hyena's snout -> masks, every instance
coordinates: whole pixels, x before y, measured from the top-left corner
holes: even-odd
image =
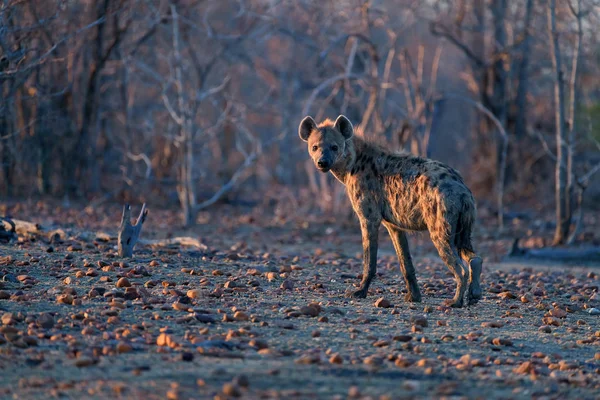
[[[317,166],[321,171],[326,172],[331,168],[331,161],[324,158],[322,158],[317,161]]]

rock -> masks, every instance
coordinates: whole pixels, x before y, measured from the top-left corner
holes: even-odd
[[[190,352],[184,352],[182,353],[181,354],[181,360],[186,362],[190,362],[193,361],[194,357],[194,354]]]
[[[550,309],[549,314],[552,316],[559,318],[566,318],[567,314],[567,312],[559,308],[555,308],[551,310]]]
[[[124,277],[122,277],[117,281],[116,286],[118,288],[123,288],[130,287],[132,286],[128,279]]]
[[[163,346],[174,347],[176,344],[171,335],[165,333],[161,333],[158,337],[156,343],[159,346]]]
[[[222,391],[224,395],[233,397],[237,397],[241,396],[241,392],[239,388],[236,384],[232,383],[225,383],[223,386]]]
[[[57,302],[61,304],[65,304],[72,305],[74,300],[72,295],[68,294],[62,294],[57,297]]]
[[[81,368],[90,366],[95,365],[98,361],[97,359],[85,356],[83,356],[75,360],[75,366]]]
[[[300,313],[311,317],[316,317],[320,314],[321,309],[320,305],[316,303],[312,303],[306,306],[302,306],[300,309]]]
[[[332,364],[341,364],[343,363],[343,359],[341,355],[339,353],[335,353],[330,357],[329,362]]]
[[[407,342],[411,341],[413,337],[410,335],[397,335],[393,337],[393,340],[396,341],[403,342]]]
[[[386,340],[379,340],[373,343],[374,348],[375,347],[386,347],[390,345],[390,341]]]
[[[250,384],[249,378],[245,375],[239,375],[233,379],[233,383],[241,387],[247,388]]]
[[[504,326],[504,322],[500,321],[487,321],[489,322],[485,322],[481,323],[481,326],[485,328],[500,328]]]
[[[391,307],[391,303],[386,299],[382,297],[378,299],[377,299],[374,305],[379,308],[389,308]]]
[[[291,280],[287,280],[287,279],[280,285],[281,289],[286,290],[293,290],[294,286],[293,282]]]
[[[493,339],[492,340],[492,344],[499,346],[512,346],[513,344],[513,343],[510,339],[502,338],[495,338]]]
[[[54,326],[55,320],[54,322],[54,318],[51,314],[47,313],[43,313],[38,317],[36,322],[39,327],[46,329],[50,329]]]
[[[513,373],[514,372],[518,374],[529,374],[534,371],[534,367],[531,361],[526,361],[513,369]]]
[[[196,299],[201,297],[202,293],[201,290],[197,289],[192,289],[187,291],[186,296],[192,299]]]
[[[178,311],[183,311],[187,312],[189,310],[189,306],[185,305],[187,304],[183,304],[180,302],[176,302],[172,304],[172,308]]]
[[[383,360],[381,357],[375,356],[369,356],[365,358],[364,357],[363,363],[367,365],[374,366],[379,366],[383,364]]]
[[[248,314],[242,311],[236,311],[233,316],[234,320],[239,321],[248,321],[249,319],[249,318]]]
[[[124,342],[119,342],[117,345],[116,349],[118,353],[128,353],[132,351],[133,351],[133,347],[128,343]]]
[[[3,290],[0,290],[0,300],[5,300],[10,298],[10,294],[7,292]]]
[[[596,308],[591,308],[587,310],[590,315],[600,315],[600,309]]]
[[[17,321],[13,313],[5,313],[1,318],[2,324],[7,325],[13,325],[17,323]]]
[[[428,322],[426,318],[423,316],[413,316],[410,318],[410,322],[415,325],[418,326],[422,327],[426,327],[428,326]]]

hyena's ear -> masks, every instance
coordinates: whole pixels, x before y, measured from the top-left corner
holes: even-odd
[[[339,115],[335,122],[335,128],[338,129],[346,140],[352,137],[354,133],[353,125],[352,124],[349,120],[348,118],[343,115]]]
[[[309,116],[306,116],[301,122],[299,126],[299,135],[302,140],[306,142],[306,140],[307,142],[310,135],[313,130],[317,129],[317,125],[313,118]]]

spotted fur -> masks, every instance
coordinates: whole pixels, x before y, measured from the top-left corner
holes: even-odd
[[[345,186],[353,208],[359,219],[363,238],[364,270],[360,288],[350,293],[354,297],[365,298],[376,271],[379,227],[383,224],[388,231],[393,242],[407,287],[406,301],[420,302],[421,297],[409,250],[406,232],[428,230],[440,256],[454,275],[457,283],[456,293],[451,303],[453,307],[462,307],[465,290],[468,294],[468,302],[474,302],[481,297],[480,280],[482,261],[476,254],[472,246],[471,235],[476,216],[475,202],[472,194],[457,171],[441,162],[414,156],[409,154],[391,152],[354,134],[354,129],[350,121],[344,116],[339,116],[336,121],[326,120],[318,124],[310,117],[304,118],[299,127],[299,137],[308,143],[309,154],[320,171],[332,173]]]

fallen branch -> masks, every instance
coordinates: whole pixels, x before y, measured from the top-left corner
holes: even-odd
[[[550,260],[565,261],[569,260],[574,261],[596,261],[600,260],[600,247],[596,246],[589,246],[577,248],[540,248],[534,249],[520,248],[518,244],[519,239],[515,239],[511,250],[508,256],[511,257],[518,257],[544,259]]]
[[[201,250],[208,250],[208,248],[205,244],[201,243],[198,239],[190,237],[176,237],[174,238],[165,239],[149,240],[139,240],[138,242],[142,245],[152,246],[159,247],[165,247],[175,245],[193,247],[195,247]]]
[[[146,204],[144,203],[135,225],[131,225],[131,208],[129,204],[126,204],[123,209],[123,214],[118,236],[118,255],[121,257],[133,257],[133,249],[137,242],[144,222],[147,216],[148,212],[146,209]]]

